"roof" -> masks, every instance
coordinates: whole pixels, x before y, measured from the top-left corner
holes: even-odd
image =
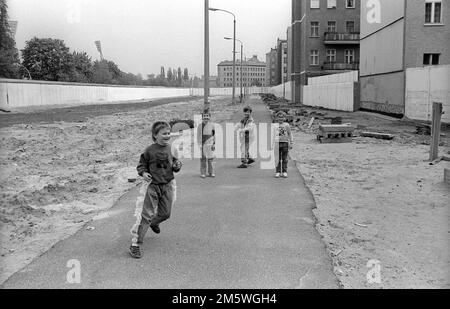
[[[242,64],[246,66],[266,66],[266,63],[258,60],[257,56],[255,54],[252,58],[245,61],[244,60]],[[218,66],[231,66],[233,65],[233,61],[223,61],[219,63]],[[236,59],[236,65],[240,65],[241,64],[240,59]]]

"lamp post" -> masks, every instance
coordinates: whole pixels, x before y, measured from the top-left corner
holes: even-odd
[[[236,70],[236,18],[235,14],[229,11],[221,9],[213,8],[209,8],[209,10],[214,11],[219,11],[227,13],[232,15],[233,17],[233,78],[232,83],[233,81],[232,98],[232,102],[235,103],[235,90]]]
[[[204,32],[205,30],[204,37],[204,110],[205,114],[210,112],[209,93],[210,89],[209,88],[209,32],[209,0],[205,0],[205,7],[204,14],[205,19]]]
[[[243,43],[241,40],[237,39],[234,39],[239,42],[240,42],[241,48],[241,53],[240,51],[241,56],[240,63],[240,84],[240,103],[244,102],[243,101],[243,75],[244,77],[243,68]],[[232,40],[232,38],[227,37],[223,38],[227,40]]]
[[[294,64],[293,73],[290,75],[294,77],[294,101],[296,101],[297,93],[296,88],[297,90],[297,82],[298,80],[299,94],[299,101],[303,101],[302,97],[302,93],[301,76],[306,73],[306,69],[302,72],[297,72],[297,67],[295,64],[295,59],[293,62]],[[302,67],[302,59],[304,59],[305,65],[305,69],[306,67],[306,43],[305,38],[306,34],[302,33],[302,29],[300,27],[300,30],[302,42],[300,42],[301,47],[303,47],[303,51],[301,54],[299,66],[300,70],[301,71]],[[300,20],[296,20],[291,24],[292,28],[292,36],[293,38],[297,37],[295,34],[296,25],[298,24],[302,24],[306,16],[306,14],[304,14]],[[295,48],[295,44],[294,43],[292,48],[296,49]]]

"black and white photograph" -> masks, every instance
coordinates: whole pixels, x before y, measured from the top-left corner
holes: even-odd
[[[200,307],[217,304],[285,304],[285,290],[441,290],[450,288],[450,0],[0,0],[0,289],[108,289],[161,291],[167,304],[192,304]]]

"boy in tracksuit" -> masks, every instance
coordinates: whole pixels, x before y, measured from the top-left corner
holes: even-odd
[[[198,127],[197,136],[197,141],[200,147],[202,153],[200,169],[201,177],[206,179],[207,173],[209,177],[215,177],[215,175],[213,163],[215,155],[215,128],[214,123],[210,121],[212,116],[208,113],[202,113],[202,124]]]
[[[142,258],[140,247],[149,228],[151,228],[156,234],[160,233],[159,225],[170,217],[172,207],[176,197],[176,184],[174,174],[181,170],[182,164],[172,152],[170,141],[170,137],[171,129],[169,124],[164,122],[156,122],[152,127],[152,138],[154,143],[146,149],[140,158],[139,164],[137,167],[138,174],[143,177],[147,183],[142,186],[136,205],[136,210],[135,215],[137,218],[136,222],[131,231],[132,237],[132,243],[130,247],[130,253],[133,258]]]
[[[287,173],[288,169],[289,150],[293,148],[293,138],[290,126],[286,121],[286,114],[280,111],[280,112],[276,114],[278,125],[274,138],[275,143],[276,165],[277,163],[275,177],[280,179],[280,175],[287,179],[288,175]]]

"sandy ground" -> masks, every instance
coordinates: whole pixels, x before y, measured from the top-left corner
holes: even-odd
[[[318,220],[317,227],[327,246],[334,263],[334,270],[344,288],[450,288],[450,185],[443,183],[444,167],[450,168],[450,162],[443,162],[431,167],[428,162],[430,137],[413,134],[416,128],[409,123],[387,117],[360,112],[354,113],[341,113],[320,110],[330,117],[342,116],[344,123],[351,123],[357,127],[356,136],[362,131],[393,133],[397,137],[392,141],[355,137],[352,143],[332,144],[320,144],[315,137],[319,123],[330,124],[326,119],[317,120],[312,128],[308,129],[309,118],[303,118],[295,132],[295,146],[291,154],[316,200],[317,208],[314,212]],[[440,149],[441,155],[449,153],[450,132],[446,131]]]
[[[48,124],[44,123],[14,126],[0,129],[0,225],[1,246],[0,251],[0,284],[15,272],[19,270],[50,248],[57,242],[72,235],[96,216],[111,207],[118,198],[136,184],[128,182],[128,178],[137,178],[136,167],[141,153],[151,142],[151,125],[155,120],[193,119],[193,115],[201,113],[203,101],[198,99],[194,101],[169,104],[138,111],[120,113],[109,116],[101,116],[90,118],[84,122],[60,122]],[[229,105],[229,98],[216,98],[211,100],[214,121],[230,119],[240,106]]]

